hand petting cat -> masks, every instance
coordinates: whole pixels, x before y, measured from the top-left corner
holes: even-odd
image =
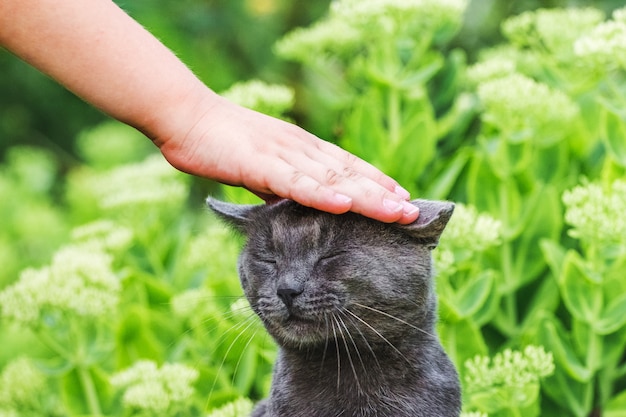
[[[165,141],[156,141],[164,155],[172,165],[183,171],[217,180],[223,183],[245,187],[267,201],[283,198],[294,200],[303,205],[336,214],[351,211],[386,222],[412,223],[417,217],[419,209],[407,201],[409,194],[392,179],[369,164],[333,144],[322,140],[294,125],[239,106],[216,95],[209,99],[211,109],[201,114],[199,120],[188,122],[193,128],[181,138],[174,136]]]
[[[223,99],[208,88],[168,49],[110,0],[2,0],[0,4],[0,44],[109,115],[137,128],[152,139],[173,166],[183,171],[229,184],[245,187],[266,199],[287,198],[308,206],[333,213],[352,211],[386,222],[410,223],[418,217],[418,210],[407,201],[409,196],[396,182],[369,164],[293,125],[238,106]]]

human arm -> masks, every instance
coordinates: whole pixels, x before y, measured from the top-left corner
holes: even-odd
[[[393,180],[362,160],[292,124],[238,106],[217,95],[203,84],[174,54],[110,0],[0,0],[0,44],[106,113],[140,130],[158,146],[165,157],[173,166],[183,171],[233,185],[242,186],[266,198],[273,196],[293,199],[305,205],[335,213],[351,210],[382,221],[407,223],[416,219],[418,213],[408,201],[408,194]]]

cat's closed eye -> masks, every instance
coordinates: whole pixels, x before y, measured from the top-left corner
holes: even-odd
[[[275,257],[269,256],[254,256],[254,261],[257,263],[272,267],[275,267],[277,264],[277,260]]]
[[[344,256],[346,255],[347,251],[337,251],[333,252],[330,252],[324,255],[319,258],[318,263],[320,265],[327,265],[335,261],[339,260]]]

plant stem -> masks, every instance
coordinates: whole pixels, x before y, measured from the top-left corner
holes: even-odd
[[[450,330],[447,334],[447,338],[446,343],[448,347],[447,353],[450,358],[452,362],[458,366],[461,365],[458,361],[457,333],[458,329],[458,323],[453,324],[455,325],[450,324],[449,326]]]
[[[83,365],[79,365],[76,369],[87,403],[89,411],[92,416],[101,416],[102,413],[98,396],[95,387],[93,379],[90,372],[89,368]]]
[[[391,85],[389,89],[388,114],[388,127],[389,139],[391,143],[394,147],[398,146],[400,141],[401,135],[400,136],[401,131],[400,100],[400,93],[397,87]]]
[[[45,331],[37,331],[36,333],[39,338],[42,342],[56,353],[61,357],[69,361],[73,358],[72,353],[67,350]]]
[[[517,328],[517,318],[518,312],[517,307],[517,303],[514,290],[516,277],[514,277],[514,271],[512,257],[512,236],[504,236],[504,241],[501,247],[501,256],[503,279],[505,284],[504,288],[506,292],[504,297],[506,322],[509,324],[508,336],[514,334]],[[499,188],[500,215],[500,219],[506,230],[510,232],[512,224],[510,213],[509,200],[509,187],[505,181],[500,181]]]

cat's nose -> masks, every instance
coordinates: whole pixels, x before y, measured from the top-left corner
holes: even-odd
[[[293,288],[290,286],[286,286],[277,288],[277,295],[289,309],[293,304],[294,298],[301,294],[303,292],[303,288],[299,287],[297,288]]]

